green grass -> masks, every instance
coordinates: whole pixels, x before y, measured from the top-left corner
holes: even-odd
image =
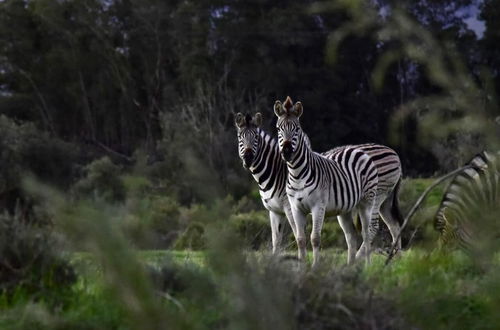
[[[471,259],[459,252],[447,254],[416,249],[412,249],[395,258],[389,265],[385,266],[386,256],[373,254],[371,266],[365,268],[360,264],[351,269],[360,271],[362,281],[370,284],[375,295],[395,301],[398,310],[410,324],[429,329],[493,329],[495,324],[499,324],[496,314],[499,299],[500,287],[495,271],[499,269],[499,256],[490,270],[479,270]],[[51,311],[42,302],[30,303],[20,303],[11,307],[3,306],[0,316],[0,328],[5,329],[28,329],[32,328],[51,329],[77,328],[82,329],[129,329],[125,312],[102,282],[102,270],[89,253],[74,253],[72,261],[80,275],[79,281],[75,284],[71,301],[62,311]],[[138,251],[137,256],[144,264],[159,268],[165,260],[171,260],[180,267],[194,267],[202,270],[209,267],[207,252],[202,251]],[[338,249],[322,250],[322,262],[325,268],[343,272],[350,269],[345,266],[346,252]],[[208,323],[217,322],[218,314],[203,315],[206,309],[200,309],[192,296],[177,297],[184,307],[193,309],[200,320],[206,319]],[[245,256],[265,265],[267,252],[248,252]],[[24,318],[15,317],[24,314],[32,316]],[[294,250],[287,253],[294,256]]]
[[[234,328],[252,328],[249,324],[242,326],[245,322],[261,322],[267,317],[278,314],[277,310],[287,311],[296,309],[297,295],[305,298],[311,312],[326,318],[337,318],[336,309],[324,311],[322,303],[338,303],[338,298],[348,308],[362,313],[365,300],[372,294],[377,304],[390,307],[390,312],[381,307],[381,313],[398,313],[412,328],[433,329],[494,329],[500,322],[497,312],[500,305],[500,281],[497,276],[500,266],[498,255],[495,263],[481,268],[460,252],[446,253],[434,251],[436,237],[426,232],[432,230],[432,213],[440,202],[442,187],[430,194],[428,201],[413,220],[424,223],[420,241],[427,244],[414,245],[385,266],[386,255],[373,254],[371,265],[365,268],[363,262],[347,267],[345,248],[322,249],[320,267],[316,276],[309,269],[312,254],[308,252],[309,265],[300,269],[293,260],[280,263],[270,257],[269,248],[261,251],[240,250],[241,237],[225,224],[208,226],[211,241],[206,244],[210,250],[202,251],[180,250],[131,250],[128,241],[110,229],[106,235],[97,235],[105,226],[110,216],[99,209],[88,208],[74,214],[76,224],[84,226],[67,230],[70,235],[85,233],[86,247],[95,254],[80,252],[71,254],[71,261],[79,276],[65,305],[54,309],[46,304],[43,299],[35,300],[21,292],[15,301],[7,302],[0,296],[0,329],[137,329],[143,320],[149,322],[156,317],[173,322],[170,327],[174,329],[191,329]],[[430,179],[413,179],[405,181],[400,198],[404,209],[411,207],[420,194],[434,180]],[[137,284],[149,282],[141,269],[142,263],[146,274],[165,275],[162,287]],[[291,257],[297,254],[293,247],[285,252]],[[333,231],[332,240],[337,239],[339,234]],[[297,320],[284,314],[283,319]],[[86,224],[83,219],[94,219]]]

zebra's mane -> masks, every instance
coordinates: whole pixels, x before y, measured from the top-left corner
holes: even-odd
[[[270,134],[266,131],[259,127],[258,129],[257,127],[257,131],[266,145],[267,144],[274,142],[277,142],[277,137],[275,137]]]

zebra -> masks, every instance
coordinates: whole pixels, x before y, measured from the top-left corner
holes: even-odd
[[[287,180],[287,165],[280,155],[277,140],[261,129],[262,116],[259,112],[253,117],[237,113],[235,117],[235,125],[237,129],[239,155],[243,163],[243,167],[247,168],[252,174],[259,187],[259,191],[264,206],[269,212],[271,226],[273,253],[277,253],[282,237],[282,229],[283,217],[287,218],[295,238],[296,230],[285,189]],[[402,219],[397,204],[397,190],[393,189],[395,181],[399,183],[401,175],[401,165],[397,154],[391,149],[385,146],[374,144],[366,144],[362,145],[344,146],[335,148],[324,153],[326,157],[332,158],[339,157],[345,148],[359,148],[372,157],[381,174],[379,181],[380,195],[390,195],[395,203],[382,208],[381,211],[382,217],[389,227],[394,240],[399,232],[399,223]]]
[[[273,254],[277,253],[282,239],[282,230],[285,216],[288,221],[295,237],[296,233],[295,226],[290,205],[285,191],[287,178],[287,174],[286,163],[281,159],[278,146],[277,141],[264,131],[260,127],[262,123],[262,116],[259,112],[253,117],[237,113],[235,116],[235,123],[237,130],[239,155],[245,168],[249,170],[259,187],[259,191],[263,205],[268,210],[271,228],[272,238],[272,250]]]
[[[312,223],[311,242],[313,249],[313,266],[318,263],[321,231],[325,215],[337,215],[339,223],[344,232],[348,248],[348,264],[352,263],[355,258],[365,257],[365,261],[369,264],[371,249],[371,242],[377,229],[372,225],[372,214],[378,214],[381,205],[391,194],[378,197],[379,173],[374,162],[369,155],[357,148],[347,148],[341,152],[337,151],[337,157],[331,159],[312,151],[308,138],[301,128],[299,119],[303,111],[302,103],[298,102],[294,105],[288,96],[283,105],[279,100],[275,102],[274,111],[278,119],[276,125],[278,132],[278,141],[280,153],[287,164],[288,172],[288,180],[286,190],[296,226],[296,238],[298,249],[299,260],[304,260],[306,255],[306,242],[304,228],[307,213],[312,213]],[[359,213],[361,219],[363,244],[357,254],[355,242],[356,234],[352,221],[352,215],[355,211]],[[387,204],[390,210],[394,203],[394,197]],[[395,195],[398,189],[393,189]],[[398,184],[399,178],[393,188]]]
[[[500,215],[500,152],[494,153],[483,151],[475,156],[466,164],[466,168],[454,177],[446,189],[435,217],[434,227],[440,232],[440,246],[457,246],[469,252],[480,246],[480,242],[487,242],[486,235],[498,235],[497,219]]]

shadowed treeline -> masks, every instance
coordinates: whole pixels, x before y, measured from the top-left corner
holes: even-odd
[[[243,172],[236,159],[232,123],[232,113],[262,111],[267,128],[273,128],[272,103],[289,95],[303,102],[305,108],[304,127],[309,133],[315,149],[321,151],[346,143],[376,142],[390,144],[401,154],[406,173],[422,175],[457,167],[482,147],[480,138],[471,132],[444,134],[428,143],[415,133],[418,127],[437,120],[427,114],[439,101],[434,96],[464,95],[456,88],[465,81],[449,74],[459,73],[478,85],[476,110],[495,108],[499,65],[495,54],[497,13],[494,0],[478,6],[487,28],[480,40],[464,23],[470,5],[479,5],[472,0],[419,2],[376,1],[367,6],[364,2],[322,2],[311,6],[309,2],[286,1],[274,2],[202,1],[104,1],[80,0],[59,2],[39,0],[35,1],[3,1],[0,5],[0,111],[7,126],[33,124],[39,134],[47,134],[52,139],[44,153],[49,158],[59,150],[59,139],[72,144],[74,158],[59,161],[60,166],[74,168],[61,174],[57,181],[67,182],[81,176],[80,169],[90,161],[105,154],[126,165],[140,160],[166,168],[161,175],[185,187],[185,201],[207,197],[194,194],[188,187],[197,181],[211,187],[210,196],[248,190],[248,184],[237,179]],[[394,127],[403,134],[389,141],[389,120],[399,107],[420,101],[420,108]],[[47,161],[40,155],[32,163],[20,165],[28,170],[45,174]],[[406,18],[413,18],[425,25],[417,30]],[[458,112],[445,112],[444,118],[454,118]],[[456,53],[463,62],[457,66]]]

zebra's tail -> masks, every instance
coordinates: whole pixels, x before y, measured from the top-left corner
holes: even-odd
[[[395,187],[392,192],[392,196],[391,211],[393,217],[397,220],[400,225],[402,225],[404,221],[404,219],[399,206],[399,201],[398,196],[402,179],[402,177],[400,177],[397,182]]]

